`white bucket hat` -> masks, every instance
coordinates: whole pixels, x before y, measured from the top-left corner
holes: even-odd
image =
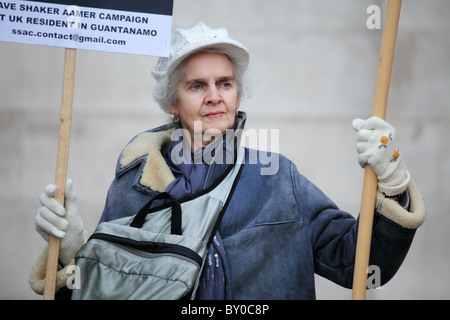
[[[239,67],[243,72],[247,69],[249,62],[249,52],[242,44],[230,38],[228,32],[225,28],[212,29],[200,21],[197,25],[189,29],[176,29],[171,44],[170,52],[168,57],[160,57],[152,71],[152,76],[156,79],[156,84],[153,90],[153,95],[156,101],[165,112],[169,113],[167,94],[168,76],[182,61],[190,55],[203,49],[214,48],[224,51]]]

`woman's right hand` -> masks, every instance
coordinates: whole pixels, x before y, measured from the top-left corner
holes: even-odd
[[[73,189],[73,182],[69,178],[66,183],[65,192],[65,205],[64,207],[54,199],[57,189],[56,185],[50,184],[46,186],[44,192],[39,197],[41,205],[35,218],[35,228],[47,242],[49,239],[50,235],[57,237],[61,239],[59,255],[59,261],[64,265],[69,264],[84,243],[84,238],[83,234],[84,228],[84,224],[78,212],[77,196]]]

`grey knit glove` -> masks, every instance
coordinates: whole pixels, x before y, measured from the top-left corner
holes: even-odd
[[[61,238],[60,247],[59,260],[63,265],[67,265],[74,257],[84,243],[84,235],[83,237],[84,224],[78,212],[77,196],[73,189],[73,184],[71,178],[66,181],[65,196],[65,208],[53,198],[58,188],[53,184],[46,185],[44,193],[40,194],[40,201],[41,205],[35,218],[35,228],[48,243],[49,237],[51,235]]]
[[[388,122],[377,117],[372,117],[366,120],[355,119],[352,124],[353,128],[357,131],[357,143],[358,161],[362,168],[368,164],[372,167],[378,178],[378,189],[387,196],[394,196],[403,193],[406,189],[410,181],[410,176],[404,164],[402,156],[398,147],[395,135],[395,130]]]

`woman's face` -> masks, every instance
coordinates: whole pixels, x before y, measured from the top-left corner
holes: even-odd
[[[179,117],[183,128],[188,130],[191,136],[191,146],[192,152],[201,145],[193,145],[195,134],[197,136],[195,141],[202,141],[202,146],[205,146],[211,142],[211,137],[218,134],[219,131],[222,134],[234,124],[235,116],[240,104],[240,99],[237,86],[235,81],[232,62],[225,56],[215,53],[200,53],[189,58],[183,66],[181,70],[181,76],[177,88],[177,100],[170,108],[171,113]],[[203,137],[199,140],[199,135]]]

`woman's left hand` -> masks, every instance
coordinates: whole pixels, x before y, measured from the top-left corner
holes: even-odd
[[[366,120],[355,119],[352,124],[353,128],[357,131],[357,142],[356,147],[358,154],[358,163],[364,168],[367,164],[371,166],[378,178],[378,189],[387,196],[394,196],[403,193],[406,189],[410,180],[410,176],[403,162],[402,156],[396,142],[395,130],[388,122],[377,117],[372,117]]]

